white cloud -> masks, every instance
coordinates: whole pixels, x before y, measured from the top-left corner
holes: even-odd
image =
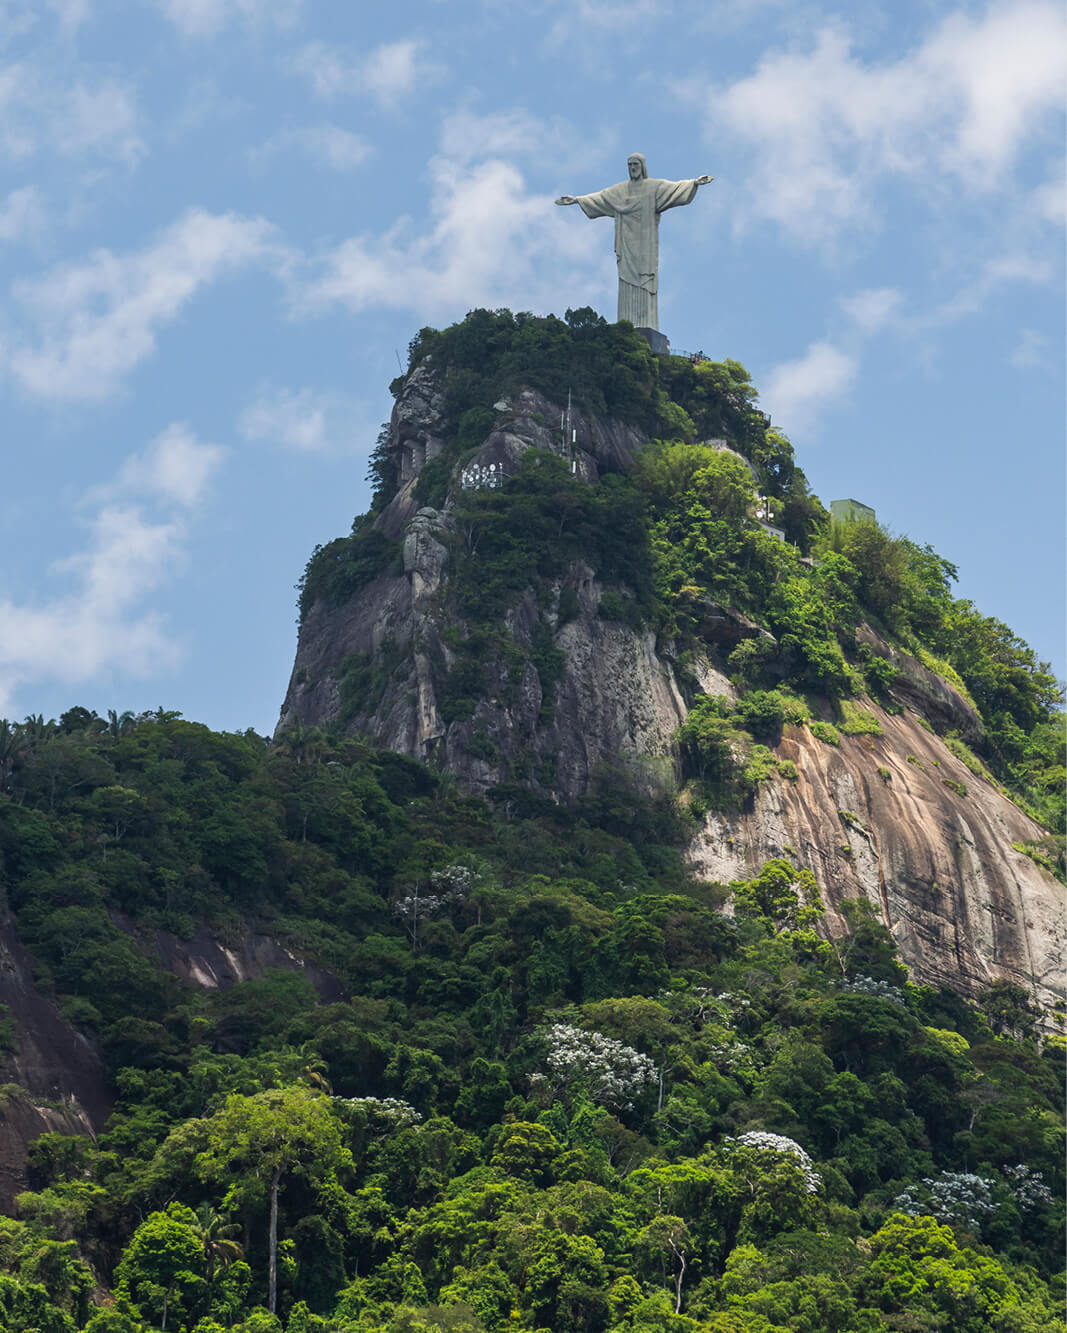
[[[259,26],[289,27],[297,21],[302,8],[302,0],[157,0],[158,8],[187,37],[213,37],[232,21],[237,20]]]
[[[560,0],[555,7],[564,11],[554,23],[550,35],[552,39],[558,41],[573,35],[576,29],[584,28],[611,35],[630,30],[639,24],[647,25],[668,18],[674,6],[667,0]]]
[[[424,57],[422,43],[409,39],[380,45],[365,56],[354,55],[343,49],[318,40],[306,44],[290,63],[293,71],[310,79],[315,95],[325,100],[344,95],[365,94],[387,108],[412,93],[419,85],[437,77],[439,68]]]
[[[295,390],[263,383],[259,388],[253,401],[242,413],[239,423],[239,431],[247,440],[270,442],[301,453],[351,452],[369,452],[372,440],[369,424],[357,403],[342,394],[308,388]]]
[[[875,333],[885,326],[893,317],[901,304],[901,292],[895,288],[884,287],[863,290],[850,297],[840,299],[840,305],[863,333]]]
[[[59,21],[64,28],[71,29],[76,28],[88,19],[90,11],[89,0],[47,0],[48,7],[55,13]]]
[[[89,83],[60,69],[18,61],[0,68],[0,153],[17,160],[46,149],[67,157],[91,153],[135,165],[147,150],[137,131],[140,118],[133,89],[110,78]]]
[[[465,163],[477,158],[503,155],[522,156],[544,147],[545,124],[523,108],[480,115],[465,109],[455,113],[445,119],[441,136],[441,153],[455,162]]]
[[[72,685],[117,671],[143,677],[178,662],[182,649],[167,633],[162,615],[143,602],[183,565],[189,533],[188,515],[174,512],[175,506],[188,511],[203,498],[208,482],[224,454],[217,446],[199,443],[185,426],[172,425],[160,434],[143,455],[127,458],[113,482],[96,490],[94,515],[87,521],[84,549],[53,564],[52,572],[67,582],[67,588],[35,605],[19,604],[0,596],[0,714],[8,710],[16,687],[26,680],[56,679]],[[163,503],[164,512],[156,517],[147,516],[142,499]]]
[[[1049,344],[1048,337],[1033,328],[1022,328],[1019,333],[1019,340],[1009,357],[1009,363],[1018,369],[1028,369],[1046,366],[1048,359],[1047,355]]]
[[[984,305],[994,289],[1004,283],[1013,282],[1046,283],[1053,277],[1055,270],[1051,262],[1029,253],[1016,251],[1003,254],[986,261],[972,280],[968,282],[952,297],[936,306],[913,322],[914,328],[929,328],[947,325],[978,312]]]
[[[272,245],[273,227],[263,220],[193,210],[166,229],[156,242],[141,250],[118,256],[102,248],[83,263],[59,266],[43,277],[16,282],[13,292],[38,330],[35,340],[19,337],[0,345],[0,361],[27,392],[50,399],[103,399],[117,391],[124,377],[154,351],[158,329],[172,321],[199,289],[235,267],[279,252]]]
[[[250,157],[254,163],[261,164],[277,153],[293,148],[306,153],[326,167],[339,172],[352,170],[363,163],[372,153],[372,148],[361,136],[332,124],[324,124],[283,131],[252,151]]]
[[[359,63],[341,53],[339,49],[321,41],[308,42],[290,61],[292,71],[309,79],[316,96],[327,99],[346,93],[354,92],[358,79]]]
[[[293,293],[296,306],[307,310],[339,302],[354,312],[374,305],[414,311],[420,318],[457,317],[475,305],[546,308],[558,303],[560,291],[572,293],[576,306],[607,295],[601,285],[590,291],[589,264],[604,253],[603,237],[552,209],[552,196],[531,194],[518,167],[499,158],[464,164],[443,156],[431,160],[431,226],[417,233],[408,219],[401,219],[383,235],[351,237],[326,256],[323,274]]]
[[[831,241],[843,228],[876,223],[875,195],[884,177],[906,177],[931,195],[950,185],[981,196],[1016,189],[1010,173],[1024,148],[1057,126],[1062,107],[1064,67],[1064,17],[1060,6],[1047,0],[1023,0],[991,7],[984,15],[952,14],[909,54],[895,61],[866,61],[854,52],[845,29],[824,26],[809,49],[773,52],[762,59],[754,73],[727,87],[688,82],[684,95],[697,100],[705,115],[708,141],[731,139],[752,155],[751,169],[735,191],[738,225],[761,220],[773,221],[807,244]]]
[[[1031,205],[1034,215],[1041,220],[1062,226],[1067,223],[1067,163],[1061,163],[1052,177],[1037,188],[1031,196]]]
[[[555,195],[532,194],[519,167],[504,156],[542,155],[546,145],[575,138],[565,120],[542,122],[521,111],[477,115],[466,110],[448,118],[441,129],[442,152],[430,161],[429,223],[417,228],[410,218],[401,218],[383,234],[354,236],[323,256],[317,276],[293,288],[294,306],[304,313],[336,302],[356,311],[375,306],[413,311],[421,319],[460,315],[475,305],[506,306],[516,309],[548,309],[558,304],[560,290],[573,294],[574,305],[606,301],[615,288],[614,265],[602,235],[551,206]]]
[[[615,131],[577,129],[573,123],[560,116],[540,120],[522,108],[480,115],[466,108],[447,116],[442,126],[440,145],[443,156],[458,164],[466,164],[477,159],[496,157],[551,159],[561,172],[574,171],[602,164],[604,157],[617,146]],[[625,175],[625,153],[620,153],[618,162],[620,177]]]
[[[29,234],[36,232],[44,225],[45,213],[39,193],[35,187],[28,186],[11,191],[0,206],[0,242],[11,242],[21,240]]]
[[[36,21],[37,15],[29,9],[24,0],[0,0],[0,49],[4,49],[16,39],[31,29]]]
[[[382,104],[389,105],[414,91],[420,79],[419,44],[411,39],[380,45],[364,66],[364,82],[366,90]]]
[[[219,446],[200,442],[184,423],[172,423],[152,441],[143,454],[130,455],[122,465],[110,490],[111,494],[143,493],[168,503],[190,510],[202,501],[210,481],[223,459],[226,451]]]
[[[847,392],[855,377],[858,367],[856,358],[825,342],[817,342],[810,345],[803,357],[774,367],[766,378],[761,395],[762,404],[771,411],[777,424],[788,433],[809,429],[822,410]]]

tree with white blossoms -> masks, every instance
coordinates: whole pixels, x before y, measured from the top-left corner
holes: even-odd
[[[911,1217],[932,1216],[940,1222],[961,1226],[978,1235],[984,1221],[996,1212],[997,1207],[988,1181],[975,1173],[943,1172],[936,1177],[925,1177],[920,1184],[912,1184],[893,1200],[893,1208]]]
[[[411,941],[413,951],[418,945],[419,923],[449,909],[465,903],[481,878],[478,871],[468,865],[454,864],[431,873],[428,890],[416,879],[411,892],[395,898],[391,905],[392,914],[402,921]]]
[[[848,992],[867,995],[888,1000],[903,1005],[907,1002],[903,989],[885,980],[872,978],[865,975],[856,975],[846,982],[844,989]]]
[[[737,1221],[736,1240],[758,1245],[783,1231],[803,1229],[816,1225],[822,1207],[816,1196],[822,1187],[822,1182],[805,1150],[792,1138],[764,1131],[749,1131],[736,1138],[727,1137],[711,1155],[711,1161],[717,1159],[740,1209]]]
[[[632,1109],[634,1098],[658,1080],[658,1071],[651,1058],[620,1042],[594,1031],[590,1032],[566,1024],[556,1023],[546,1033],[547,1049],[546,1062],[550,1071],[554,1090],[572,1094],[579,1091],[585,1092],[591,1100],[626,1109]]]
[[[1052,1191],[1045,1182],[1041,1171],[1033,1170],[1023,1163],[1015,1166],[1004,1166],[1001,1171],[1007,1180],[1020,1207],[1026,1210],[1051,1204],[1053,1200]]]
[[[765,1131],[748,1131],[735,1139],[727,1138],[725,1144],[736,1144],[763,1154],[786,1155],[794,1160],[802,1175],[807,1192],[813,1194],[821,1189],[822,1183],[807,1152],[796,1141],[789,1137]]]
[[[333,1102],[345,1110],[364,1117],[369,1121],[377,1121],[391,1129],[407,1128],[421,1123],[423,1117],[411,1104],[399,1099],[367,1096],[354,1098],[334,1098]]]

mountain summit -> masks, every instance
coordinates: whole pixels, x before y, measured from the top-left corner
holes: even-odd
[[[1062,996],[1064,943],[1060,734],[1055,681],[1011,631],[950,594],[956,570],[930,548],[891,535],[866,515],[835,520],[810,492],[788,441],[758,409],[751,380],[736,362],[652,355],[643,338],[584,309],[561,319],[476,310],[456,327],[418,334],[372,465],[377,487],[372,509],[344,537],[315,550],[301,584],[299,646],[278,729],[333,727],[449,771],[464,788],[527,810],[541,803],[597,803],[625,824],[642,801],[669,812],[689,860],[705,879],[728,885],[778,857],[812,871],[828,902],[830,932],[844,935],[848,900],[866,898],[892,933],[915,979],[976,994],[997,977],[1021,984],[1048,1003]]]

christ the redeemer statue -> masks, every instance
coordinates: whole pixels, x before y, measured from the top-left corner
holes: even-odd
[[[577,197],[564,195],[555,201],[558,205],[578,204],[589,218],[612,216],[615,221],[615,246],[619,275],[618,320],[630,320],[636,327],[658,330],[658,233],[660,214],[669,208],[690,204],[700,186],[714,179],[707,175],[688,180],[676,181],[649,178],[644,155],[634,153],[628,159],[628,180],[595,193]]]

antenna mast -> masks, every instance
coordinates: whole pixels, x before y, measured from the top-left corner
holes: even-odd
[[[565,420],[564,439],[570,464],[571,474],[576,474],[576,459],[575,455],[576,435],[576,429],[572,426],[571,415],[571,390],[569,387]]]

